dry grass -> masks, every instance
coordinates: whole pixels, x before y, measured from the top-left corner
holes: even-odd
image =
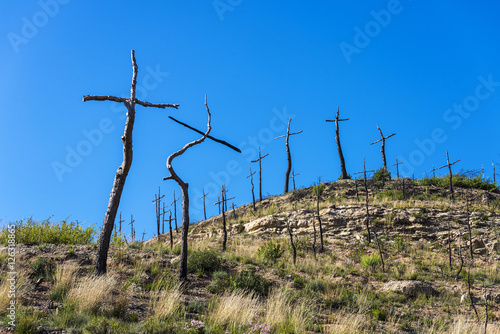
[[[366,317],[362,314],[358,313],[354,314],[350,313],[336,315],[334,322],[330,325],[325,326],[325,333],[330,334],[354,334],[363,333],[367,325],[367,321]]]
[[[3,279],[0,283],[0,313],[4,313],[9,305],[11,298],[9,297],[10,291],[10,287],[11,281],[6,280],[12,276],[9,275]],[[16,291],[15,292],[16,298],[21,295],[27,292],[29,278],[27,276],[24,272],[18,272],[15,278],[15,287]]]
[[[232,292],[227,292],[214,301],[210,308],[209,313],[210,321],[217,324],[230,327],[234,329],[246,326],[257,319],[262,309],[262,304],[256,296],[252,294],[249,294],[243,291],[234,291]]]
[[[291,300],[287,294],[285,289],[275,289],[268,298],[266,304],[266,315],[263,321],[279,332],[283,332],[302,333],[306,332],[308,327],[312,324],[312,319],[314,311],[314,306],[311,301],[302,298],[294,303]]]
[[[54,276],[54,282],[55,286],[71,287],[71,286],[74,282],[77,274],[78,268],[76,265],[63,265],[57,267],[56,272]]]
[[[101,309],[102,306],[109,300],[113,290],[117,284],[116,280],[112,277],[105,275],[95,278],[86,278],[71,288],[68,294],[68,299],[74,301],[78,306],[80,310],[94,311],[95,312]]]
[[[150,301],[150,311],[153,315],[153,318],[160,319],[165,319],[173,317],[181,313],[182,307],[182,303],[181,301],[182,293],[177,285],[167,290],[163,290],[152,293]]]
[[[461,317],[456,318],[449,324],[444,325],[442,324],[435,324],[430,328],[423,331],[422,333],[429,334],[453,334],[476,333],[484,333],[484,322],[478,322],[464,316],[459,316]],[[487,334],[500,334],[500,327],[496,324],[489,324],[487,330]]]

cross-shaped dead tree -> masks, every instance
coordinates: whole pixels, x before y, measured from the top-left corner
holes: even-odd
[[[391,166],[396,166],[397,170],[397,179],[401,178],[399,176],[399,166],[400,164],[404,164],[404,162],[398,162],[398,160],[396,157],[396,163]]]
[[[370,144],[371,145],[376,144],[374,143],[382,142],[381,149],[382,158],[383,162],[383,167],[386,171],[387,169],[386,157],[385,152],[385,140],[397,134],[395,133],[394,133],[388,136],[384,137],[382,131],[377,122],[377,127],[380,133],[381,139],[378,140]]]
[[[157,196],[155,193],[155,200],[152,200],[153,203],[155,203],[156,213],[157,227],[158,241],[160,241],[160,237],[161,215],[161,199],[165,197],[165,195],[161,196],[160,188],[159,186],[159,191]]]
[[[253,210],[256,211],[255,197],[254,190],[253,175],[257,172],[253,172],[252,174],[252,170],[250,166],[250,175],[246,176],[246,178],[249,178],[250,176],[251,186],[252,186],[251,189],[252,196]]]
[[[179,233],[178,230],[177,218],[177,214],[176,205],[177,201],[181,199],[181,197],[177,198],[176,199],[175,191],[174,189],[174,199],[172,203],[169,205],[172,206],[173,204],[174,209],[174,213],[175,229],[177,233]]]
[[[326,122],[335,122],[336,128],[336,134],[335,138],[338,150],[341,168],[341,178],[344,179],[349,179],[349,176],[346,170],[344,157],[343,154],[340,141],[339,128],[339,122],[341,121],[345,121],[349,120],[349,118],[345,119],[339,119],[339,106],[337,109],[336,118],[333,120],[326,120]]]
[[[236,206],[234,202],[232,202],[231,209],[234,220],[235,219],[237,218],[236,214],[235,209]]]
[[[270,154],[267,154],[263,156],[261,156],[261,149],[259,145],[259,158],[255,160],[252,160],[251,163],[255,163],[258,162],[259,164],[259,201],[262,201],[262,171],[261,160],[268,156]]]
[[[203,187],[203,192],[202,190],[203,196],[199,198],[202,199],[203,199],[203,203],[204,215],[204,220],[207,220],[206,209],[205,201],[206,203],[206,196],[210,193],[205,193]]]
[[[163,202],[162,213],[162,236],[165,232],[164,230],[165,224],[165,220],[166,222],[165,215],[167,212],[171,212],[171,210],[166,210],[165,202]]]
[[[172,219],[172,212],[171,210],[167,210],[169,211],[169,226],[170,242],[170,247],[172,251],[173,245],[173,240],[172,223],[171,225]]]
[[[291,175],[293,187],[294,192],[296,190],[295,181],[295,176],[297,176],[301,174],[299,173],[295,174],[294,171],[294,169],[292,169],[292,175]]]
[[[433,173],[433,178],[435,178],[435,171],[439,169],[440,168],[435,168],[434,164],[433,167],[434,168],[430,171],[428,171]]]
[[[366,227],[368,236],[368,240],[369,244],[371,241],[371,236],[369,224],[369,212],[368,197],[368,193],[367,180],[366,173],[370,172],[374,172],[376,171],[372,170],[367,171],[365,165],[365,160],[364,162],[364,170],[361,172],[354,173],[354,175],[363,173],[362,174],[364,175],[364,185],[366,197]]]
[[[292,119],[290,117],[288,124],[287,131],[286,135],[284,135],[274,138],[275,139],[286,138],[286,149],[288,165],[285,175],[285,179],[284,194],[288,193],[289,185],[290,174],[292,166],[291,156],[290,152],[289,143],[289,138],[290,136],[299,134],[303,132],[303,130],[294,133],[290,133],[290,124]]]
[[[135,119],[135,109],[136,103],[145,107],[154,107],[164,109],[168,107],[177,109],[179,104],[154,104],[136,99],[136,88],[138,67],[136,63],[135,53],[132,49],[131,54],[132,65],[133,71],[130,95],[128,98],[103,95],[89,95],[83,96],[83,101],[111,101],[125,104],[127,111],[127,117],[125,125],[124,134],[121,138],[123,146],[123,161],[116,173],[103,223],[99,240],[99,244],[95,261],[94,276],[98,276],[106,273],[107,259],[109,249],[110,239],[125,182],[132,163],[133,154],[132,143],[132,135]]]
[[[219,207],[222,207],[222,216],[223,234],[222,251],[224,252],[226,251],[227,237],[227,233],[226,218],[225,213],[227,209],[227,196],[226,198],[227,191],[224,184],[223,186],[222,184],[220,198],[222,199],[217,202],[213,204],[215,205],[219,205]],[[231,198],[232,199],[235,197]]]
[[[121,213],[120,211],[119,218],[119,223],[118,221],[119,225],[119,234],[121,234],[122,230],[122,222],[126,222],[124,220],[123,221],[121,217]]]
[[[144,236],[147,234],[145,230],[144,230],[142,234],[142,237],[141,242],[144,242]]]
[[[133,215],[131,215],[131,220],[129,224],[130,226],[131,224],[131,237],[132,241],[135,241],[135,230],[133,224],[136,221],[133,219]]]
[[[448,163],[436,169],[441,169],[445,167],[448,167],[449,171],[449,181],[451,196],[453,200],[453,196],[454,192],[452,181],[452,173],[451,166],[460,161],[460,159],[450,164],[448,151],[446,151],[447,162]]]
[[[190,219],[189,218],[189,202],[188,183],[182,180],[175,171],[172,165],[173,159],[185,153],[187,149],[203,142],[208,137],[211,130],[211,114],[207,102],[207,97],[205,94],[205,106],[208,116],[207,129],[201,138],[188,143],[181,149],[171,154],[167,159],[166,166],[170,174],[169,176],[162,178],[165,180],[173,179],[180,186],[182,193],[182,218],[181,249],[179,269],[178,279],[181,283],[187,280],[187,267],[188,245],[188,235]],[[232,148],[228,143],[223,144]],[[188,127],[193,130],[195,128]],[[181,124],[187,127],[187,125]]]

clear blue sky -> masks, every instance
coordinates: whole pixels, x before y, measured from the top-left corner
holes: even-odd
[[[0,217],[5,223],[31,216],[40,221],[54,214],[53,222],[68,217],[101,227],[116,169],[121,163],[125,107],[112,102],[82,102],[82,96],[89,94],[129,96],[131,73],[130,49],[135,49],[139,69],[137,97],[155,103],[180,103],[180,110],[137,107],[134,135],[134,160],[126,183],[119,210],[128,221],[133,213],[139,234],[145,230],[150,238],[156,229],[153,199],[159,185],[170,205],[174,189],[179,196],[180,190],[174,181],[161,181],[167,174],[165,163],[167,156],[198,136],[168,119],[169,115],[204,130],[207,118],[203,103],[206,93],[212,113],[212,135],[242,148],[242,155],[208,140],[174,161],[174,168],[190,185],[192,222],[202,218],[201,189],[209,190],[208,215],[217,213],[215,187],[225,182],[237,205],[250,203],[249,161],[255,158],[255,146],[261,145],[263,154],[270,154],[263,162],[263,194],[282,194],[286,167],[285,140],[270,140],[285,133],[288,116],[293,115],[292,131],[305,131],[291,138],[291,152],[299,186],[309,186],[319,178],[335,181],[340,174],[333,123],[326,123],[340,105],[341,117],[351,119],[341,124],[341,138],[349,174],[362,170],[364,158],[369,169],[381,168],[380,145],[368,145],[379,138],[377,122],[386,136],[396,131],[397,135],[387,141],[387,162],[405,161],[404,174],[420,177],[434,166],[445,164],[447,149],[452,160],[462,159],[454,169],[479,169],[484,165],[486,176],[492,176],[492,161],[500,162],[500,149],[497,144],[500,106],[499,2],[439,1],[350,1],[282,2],[227,0],[213,1],[41,1],[5,1],[0,4],[0,196]]]

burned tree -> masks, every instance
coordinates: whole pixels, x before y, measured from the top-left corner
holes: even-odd
[[[227,190],[225,189],[225,185],[222,185],[221,194],[220,196],[221,200],[215,203],[214,204],[214,205],[218,205],[222,207],[222,222],[223,232],[222,251],[224,252],[226,251],[227,237],[227,233],[226,218],[225,214],[227,206],[227,197],[226,199]]]
[[[136,63],[135,53],[132,49],[131,54],[132,65],[133,71],[130,95],[128,98],[103,95],[87,95],[83,97],[83,101],[110,101],[123,103],[127,110],[127,116],[125,125],[124,134],[121,138],[123,147],[123,161],[116,173],[111,192],[100,235],[94,270],[94,276],[98,276],[106,273],[107,259],[111,235],[125,182],[132,163],[133,156],[132,141],[132,135],[135,119],[135,109],[136,103],[145,107],[155,107],[164,109],[169,107],[178,109],[179,104],[154,104],[136,99],[136,88],[138,67]]]
[[[371,145],[376,144],[374,143],[382,142],[381,149],[382,158],[383,162],[383,169],[387,170],[386,156],[385,153],[385,140],[397,134],[395,133],[394,133],[386,137],[384,137],[382,132],[378,124],[377,122],[377,127],[381,137],[382,138],[370,144]]]
[[[292,119],[290,117],[288,124],[287,131],[286,135],[284,135],[274,138],[275,139],[286,138],[286,149],[288,166],[285,174],[285,178],[284,193],[288,193],[289,185],[290,174],[292,166],[291,156],[290,152],[289,143],[289,138],[291,135],[295,135],[299,134],[303,132],[303,130],[294,133],[290,133],[290,124]]]
[[[176,199],[175,191],[174,189],[174,199],[172,203],[170,205],[174,207],[174,213],[175,229],[177,233],[179,233],[178,230],[177,218],[177,214],[176,205],[177,201],[181,199],[181,197],[177,198]]]
[[[135,241],[135,231],[133,223],[136,221],[133,219],[133,215],[131,215],[131,220],[129,224],[130,226],[131,224],[131,241]]]
[[[449,158],[448,151],[446,151],[447,160],[447,164],[444,165],[436,169],[441,169],[445,167],[448,167],[449,171],[449,181],[451,197],[453,200],[454,191],[452,181],[452,173],[451,166],[460,161],[460,159],[452,163],[450,163]]]
[[[203,199],[203,203],[204,215],[204,220],[207,220],[206,211],[206,196],[210,193],[205,193],[203,187],[203,192],[202,190],[203,196],[199,198],[202,199]]]
[[[397,172],[397,179],[401,178],[399,176],[399,166],[400,164],[404,164],[404,162],[398,162],[398,160],[396,157],[396,163],[391,166],[396,166]]]
[[[292,175],[291,175],[293,187],[294,192],[296,190],[295,181],[295,176],[297,176],[301,174],[299,173],[295,174],[294,171],[294,169],[292,169]]]
[[[313,189],[313,195],[316,196],[317,200],[317,216],[319,224],[320,238],[320,252],[322,253],[324,250],[323,235],[322,224],[320,214],[320,210],[319,206],[320,198],[324,190],[324,184],[320,183],[318,183]]]
[[[118,221],[119,227],[119,235],[121,235],[122,229],[122,222],[126,222],[124,220],[123,221],[121,217],[121,213],[120,211],[119,218],[119,223]]]
[[[254,189],[253,176],[256,172],[253,172],[252,174],[252,170],[250,166],[250,176],[249,174],[246,178],[250,177],[251,184],[252,200],[253,208],[254,212],[256,210],[255,199]]]
[[[187,269],[188,235],[190,218],[189,220],[189,203],[188,184],[181,179],[175,171],[172,165],[173,159],[185,153],[190,148],[203,142],[207,138],[220,142],[214,138],[209,136],[211,129],[211,115],[208,107],[206,94],[205,96],[205,106],[208,115],[207,130],[201,138],[188,143],[181,149],[171,154],[167,159],[166,166],[170,174],[169,176],[162,178],[165,180],[173,179],[180,186],[182,193],[182,218],[181,249],[179,269],[178,279],[181,283],[187,279]],[[194,131],[199,133],[200,131],[193,128],[183,123],[177,122],[189,128]],[[226,143],[226,146],[231,146]]]
[[[155,199],[151,202],[155,203],[156,214],[157,226],[158,242],[160,239],[160,235],[161,235],[160,231],[161,223],[161,199],[166,196],[165,195],[161,196],[160,188],[159,186],[159,191],[157,196],[155,193]]]
[[[296,260],[297,254],[295,242],[293,240],[293,235],[291,230],[289,221],[287,219],[287,230],[289,235],[290,241],[290,242],[292,249],[293,262],[294,266],[296,264]]]
[[[339,122],[341,121],[345,121],[349,120],[349,118],[345,119],[339,119],[339,108],[338,106],[335,120],[326,120],[326,122],[335,122],[336,128],[336,134],[335,138],[337,146],[340,161],[341,171],[341,179],[350,179],[349,175],[346,170],[344,157],[343,154],[340,141],[339,128]]]
[[[167,210],[169,211],[169,229],[170,241],[170,245],[171,251],[173,248],[173,238],[172,223],[171,225],[172,219],[172,214],[171,210]]]
[[[362,173],[364,177],[364,186],[366,197],[366,203],[365,201],[366,207],[366,226],[368,237],[368,242],[371,243],[371,236],[369,224],[369,206],[368,199],[369,201],[368,194],[369,196],[368,190],[366,173],[371,172],[376,172],[373,170],[366,171],[368,170],[366,170],[365,161],[364,162],[364,168],[363,172],[354,173],[356,174],[360,174]]]
[[[252,160],[251,163],[259,162],[259,201],[262,201],[262,171],[261,160],[269,155],[270,154],[267,154],[263,156],[261,156],[261,150],[259,145],[259,158],[255,160]]]

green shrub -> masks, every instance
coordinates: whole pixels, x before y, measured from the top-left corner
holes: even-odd
[[[499,191],[499,189],[496,182],[491,182],[490,178],[486,179],[480,175],[473,177],[468,177],[464,175],[458,174],[453,174],[452,180],[452,184],[458,187],[480,189],[488,191],[497,192]],[[448,175],[440,177],[424,178],[420,180],[420,184],[424,186],[430,186],[449,187],[449,173]]]
[[[40,222],[31,220],[33,218],[29,218],[26,220],[17,221],[15,235],[17,244],[18,243],[29,245],[40,245],[45,243],[52,244],[87,244],[91,243],[96,232],[93,225],[90,226],[84,229],[80,223],[73,222],[69,223],[65,220],[58,223],[50,223],[50,218]],[[7,245],[9,232],[5,227],[0,233],[0,241],[3,245]]]
[[[51,259],[43,257],[39,257],[29,265],[32,271],[32,276],[35,281],[41,278],[45,281],[52,281],[54,273],[56,268],[54,263]]]
[[[388,314],[388,312],[384,310],[377,307],[376,307],[372,309],[372,315],[375,320],[380,321],[386,321]]]
[[[375,172],[375,173],[373,176],[373,180],[378,181],[386,181],[391,179],[391,172],[384,168],[382,168]]]
[[[312,291],[316,292],[323,293],[326,291],[326,286],[324,282],[319,280],[314,280],[316,281],[312,281],[307,284],[306,289]]]
[[[375,253],[371,255],[362,255],[360,260],[361,262],[361,266],[366,270],[374,270],[377,266],[381,264],[381,260],[379,254]]]
[[[307,282],[308,281],[304,278],[299,276],[295,276],[293,280],[293,287],[297,289],[303,289],[305,286]]]
[[[200,276],[211,273],[220,269],[221,267],[221,258],[219,254],[216,250],[209,248],[201,250],[196,250],[189,253],[188,260],[188,271],[193,272]]]
[[[230,287],[230,278],[227,272],[222,270],[220,271],[216,271],[213,273],[213,277],[208,287],[207,288],[208,291],[212,293],[219,293],[223,292],[228,288]]]
[[[265,243],[259,248],[257,253],[259,257],[261,257],[265,262],[269,262],[273,263],[282,256],[285,250],[281,248],[281,244],[278,243],[273,240],[269,240],[269,241]]]
[[[241,272],[236,276],[230,278],[231,285],[233,290],[244,290],[250,292],[254,292],[259,295],[265,297],[268,295],[271,287],[271,283],[265,278],[257,274],[255,267],[249,266],[247,270]]]
[[[198,314],[202,313],[204,308],[203,304],[197,301],[196,301],[189,303],[189,305],[187,307],[187,311],[190,313],[196,313]]]

